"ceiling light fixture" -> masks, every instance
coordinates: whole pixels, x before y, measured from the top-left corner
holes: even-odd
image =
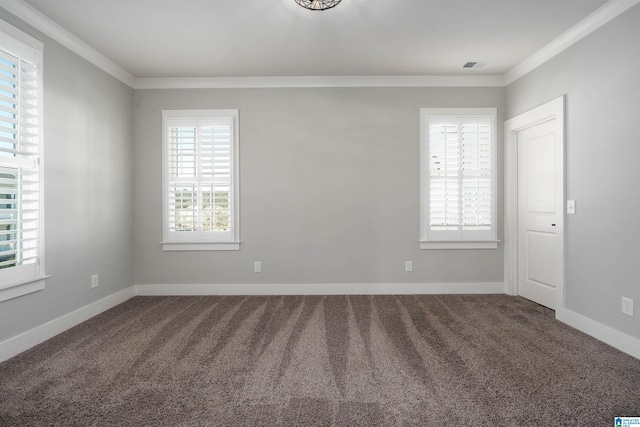
[[[325,10],[333,8],[341,2],[341,0],[295,0],[299,5],[307,9],[314,10]]]

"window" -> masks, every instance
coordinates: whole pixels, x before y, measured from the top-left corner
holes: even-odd
[[[181,110],[176,111],[163,111],[164,155],[163,163],[164,173],[164,250],[239,250],[238,177],[238,110]]]
[[[470,108],[466,109],[421,109],[421,249],[484,249],[497,247],[495,217],[495,163],[496,141],[496,108]]]
[[[42,221],[41,142],[40,128],[41,118],[41,70],[42,44],[4,21],[0,21],[0,302],[44,288],[44,270]]]

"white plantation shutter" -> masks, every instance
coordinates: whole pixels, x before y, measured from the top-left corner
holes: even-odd
[[[430,230],[457,230],[460,222],[460,161],[459,127],[454,123],[448,123],[444,119],[436,122],[430,122],[428,127],[429,131],[429,162],[430,226]]]
[[[460,120],[460,127],[462,131],[461,146],[461,157],[462,205],[461,209],[462,215],[461,225],[463,230],[476,231],[485,231],[490,230],[493,219],[491,210],[492,202],[491,182],[492,170],[491,118],[465,118]]]
[[[423,181],[421,234],[421,241],[495,241],[494,194],[494,187],[495,113],[474,115],[474,109],[460,110],[440,110],[422,109],[421,114],[422,140],[422,177]],[[470,114],[445,114],[450,111],[454,113],[463,113],[468,110]],[[482,109],[483,113],[496,111],[491,109]]]
[[[42,248],[41,215],[40,130],[40,63],[41,53],[4,33],[0,33],[0,290],[41,278],[41,254]]]
[[[200,243],[237,242],[237,190],[235,147],[237,139],[236,130],[237,110],[209,110],[205,111],[164,111],[165,144],[165,243]]]

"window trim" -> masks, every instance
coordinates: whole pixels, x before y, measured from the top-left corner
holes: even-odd
[[[44,178],[44,159],[43,140],[44,128],[43,65],[43,58],[44,44],[33,37],[0,18],[0,42],[3,50],[12,52],[17,56],[33,64],[38,70],[37,80],[38,84],[38,107],[37,111],[38,121],[38,158],[37,162],[38,184],[38,231],[37,260],[33,275],[16,274],[14,267],[9,267],[7,277],[8,281],[0,286],[0,302],[5,301],[45,289],[45,279],[51,276],[45,275],[45,239]]]
[[[162,192],[163,214],[162,226],[163,230],[163,240],[161,244],[164,251],[211,251],[240,250],[240,232],[239,173],[239,109],[208,109],[206,110],[162,110]],[[169,183],[167,149],[168,151],[167,122],[175,120],[186,120],[214,119],[221,118],[232,119],[232,145],[231,178],[232,228],[229,240],[211,239],[172,239],[169,230],[169,206],[168,189]]]
[[[497,233],[497,108],[420,108],[420,237],[419,241],[420,249],[431,250],[466,249],[496,249],[498,244]],[[491,142],[491,193],[492,197],[491,204],[492,220],[491,224],[490,237],[486,238],[477,238],[463,237],[447,239],[429,237],[430,226],[429,191],[428,133],[428,119],[435,116],[452,118],[469,117],[490,117],[492,129]]]

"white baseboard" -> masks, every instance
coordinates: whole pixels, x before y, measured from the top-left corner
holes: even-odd
[[[558,320],[607,344],[640,360],[640,339],[631,336],[570,310],[564,309],[556,312],[556,316]]]
[[[65,331],[109,309],[118,305],[135,296],[135,288],[132,286],[123,290],[62,316],[21,334],[8,339],[0,343],[0,362],[8,359]]]
[[[0,363],[73,327],[135,296],[194,295],[369,295],[412,294],[505,294],[504,282],[480,282],[476,283],[356,283],[334,284],[168,284],[148,284],[132,286],[0,343]],[[570,310],[564,309],[557,312],[557,319],[640,360],[640,340]]]
[[[184,295],[381,295],[404,294],[503,294],[506,286],[501,282],[480,282],[475,283],[366,283],[322,284],[318,283],[314,284],[145,284],[135,285],[136,295],[149,296]]]

